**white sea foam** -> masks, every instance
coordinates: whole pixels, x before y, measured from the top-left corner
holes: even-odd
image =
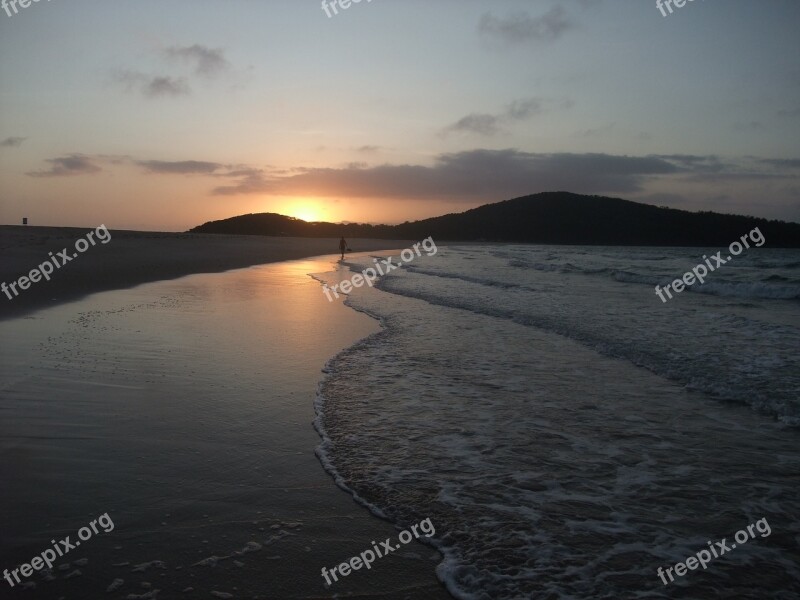
[[[436,573],[457,598],[652,598],[656,566],[690,555],[706,539],[717,539],[731,531],[731,515],[758,515],[791,527],[800,505],[785,465],[800,462],[795,431],[784,427],[798,417],[800,332],[793,303],[762,299],[750,307],[734,306],[709,293],[689,296],[690,302],[662,309],[641,284],[607,277],[612,271],[659,277],[675,266],[650,257],[658,272],[625,263],[627,249],[602,251],[611,258],[570,251],[563,268],[526,270],[509,262],[558,262],[559,249],[508,247],[493,252],[474,248],[443,249],[438,257],[384,277],[375,289],[354,291],[346,303],[381,319],[385,329],[330,360],[317,399],[317,427],[324,440],[317,454],[336,482],[374,512],[403,526],[429,516],[438,526],[431,541],[446,556]],[[756,597],[764,587],[787,590],[800,575],[790,538],[771,537],[769,545],[755,545],[729,562],[717,561],[694,587],[696,597]],[[770,415],[760,417],[743,403]]]

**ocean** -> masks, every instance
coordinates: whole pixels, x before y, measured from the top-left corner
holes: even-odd
[[[709,274],[706,280],[662,303],[653,288],[681,277],[718,249],[501,245],[441,246],[433,257],[422,254],[369,287],[354,289],[345,303],[380,320],[383,329],[330,359],[317,397],[318,456],[337,483],[376,514],[404,527],[429,517],[437,530],[431,541],[446,557],[436,572],[453,596],[463,599],[566,598],[798,598],[800,588],[800,251],[752,247]],[[723,540],[761,519],[769,523],[770,533],[758,533],[701,568],[664,580],[658,573]],[[312,275],[330,284],[374,265],[370,257],[348,259],[334,271]]]

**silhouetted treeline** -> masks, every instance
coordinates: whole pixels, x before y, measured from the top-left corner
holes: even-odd
[[[547,192],[483,206],[464,212],[395,225],[312,223],[272,213],[250,214],[207,223],[194,228],[191,232],[279,236],[399,239],[421,239],[431,236],[438,241],[479,241],[556,244],[692,246],[725,247],[756,227],[760,229],[769,247],[800,247],[800,224],[743,216],[704,212],[695,213],[633,202],[615,198],[579,195],[566,192]]]

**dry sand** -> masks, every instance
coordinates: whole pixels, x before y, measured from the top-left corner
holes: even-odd
[[[111,241],[105,244],[98,243],[54,272],[50,281],[38,281],[12,299],[0,292],[0,320],[23,315],[39,309],[76,299],[98,291],[127,288],[142,283],[179,277],[189,274],[217,272],[253,265],[337,253],[338,239],[247,236],[181,233],[144,232],[111,230]],[[43,227],[0,226],[0,282],[11,283],[49,259],[49,252],[57,253],[67,247],[69,255],[75,254],[75,242],[92,229]],[[354,239],[348,241],[353,251],[369,251],[409,247],[408,241]]]

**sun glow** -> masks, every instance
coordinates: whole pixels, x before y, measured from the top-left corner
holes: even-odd
[[[282,214],[301,219],[308,222],[315,222],[324,220],[323,210],[318,206],[312,203],[297,203],[287,206],[285,209],[278,211]]]

